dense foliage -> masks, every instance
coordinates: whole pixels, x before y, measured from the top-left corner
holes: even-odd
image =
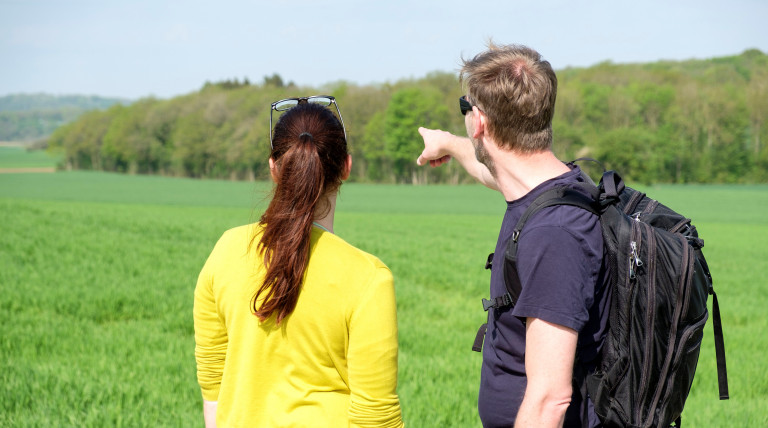
[[[116,105],[105,111],[93,111],[56,131],[49,140],[50,149],[63,152],[66,168],[197,177],[244,179],[266,178],[269,147],[269,106],[272,101],[291,96],[328,93],[338,98],[347,128],[354,161],[353,179],[363,181],[420,183],[468,181],[467,175],[455,164],[434,170],[414,166],[422,145],[417,126],[435,127],[461,134],[466,131],[456,102],[462,91],[454,74],[435,72],[422,78],[366,87],[341,81],[319,88],[301,87],[283,82],[279,75],[267,76],[261,84],[233,81],[207,84],[198,92],[167,100],[143,99],[129,106]],[[564,160],[584,156],[596,157],[623,174],[628,181],[681,183],[698,182],[768,182],[768,127],[763,123],[768,115],[768,55],[756,50],[749,50],[737,56],[677,62],[665,61],[646,64],[621,64],[603,63],[587,68],[570,68],[558,71],[559,89],[554,126],[556,154]]]
[[[71,122],[87,111],[95,109],[105,109],[117,103],[127,103],[126,100],[93,96],[57,96],[46,94],[17,94],[0,97],[0,141],[32,141],[47,137],[57,128],[64,124]]]

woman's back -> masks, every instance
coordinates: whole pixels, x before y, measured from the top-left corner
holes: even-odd
[[[256,426],[275,427],[402,426],[399,402],[396,390],[397,366],[397,327],[392,276],[388,268],[375,257],[355,248],[336,236],[316,227],[312,227],[309,258],[302,287],[293,312],[276,325],[274,316],[264,321],[255,316],[249,303],[263,280],[265,271],[262,253],[251,243],[255,235],[257,243],[262,231],[260,224],[234,228],[222,236],[202,270],[195,293],[195,321],[199,380],[205,401],[219,401],[217,419],[221,426]]]

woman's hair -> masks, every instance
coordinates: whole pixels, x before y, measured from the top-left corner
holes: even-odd
[[[309,257],[311,228],[315,217],[321,217],[331,209],[324,196],[340,187],[346,166],[348,155],[346,140],[343,125],[328,108],[312,103],[302,103],[285,112],[280,118],[273,131],[271,156],[275,165],[273,173],[275,180],[272,200],[259,222],[264,228],[258,247],[263,251],[266,274],[262,283],[253,300],[253,310],[262,322],[274,313],[278,324],[295,309]],[[264,298],[259,305],[260,296]]]

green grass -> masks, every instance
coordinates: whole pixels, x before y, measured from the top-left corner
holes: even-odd
[[[46,174],[0,174],[0,339],[0,426],[26,427],[59,426],[158,426],[179,427],[202,426],[200,393],[195,379],[192,297],[196,276],[222,231],[257,219],[269,189],[269,184],[181,179],[82,172]],[[482,268],[486,256],[493,248],[505,205],[498,194],[478,186],[386,186],[349,183],[343,186],[336,217],[336,232],[351,243],[380,257],[395,273],[400,343],[399,391],[407,425],[415,427],[480,427],[476,409],[481,355],[470,350],[476,329],[485,319],[479,300],[487,294],[489,274]],[[768,216],[768,186],[657,186],[644,189],[652,196],[692,217],[706,243],[705,250],[714,277],[723,316],[732,400],[718,402],[711,322],[706,329],[697,374],[683,417],[687,427],[767,426],[768,379],[765,375],[764,351],[768,348],[766,306],[768,302]]]
[[[55,167],[58,161],[57,157],[52,156],[41,150],[33,151],[27,151],[24,147],[10,146],[0,146],[0,169],[7,168],[30,168]]]

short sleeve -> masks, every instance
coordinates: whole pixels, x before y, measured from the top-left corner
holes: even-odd
[[[589,312],[594,300],[596,284],[602,260],[602,238],[597,217],[583,210],[581,214],[560,225],[547,225],[531,228],[521,233],[518,250],[518,270],[523,290],[511,314],[521,318],[532,317],[580,331],[589,320]],[[600,247],[589,245],[599,239]]]

